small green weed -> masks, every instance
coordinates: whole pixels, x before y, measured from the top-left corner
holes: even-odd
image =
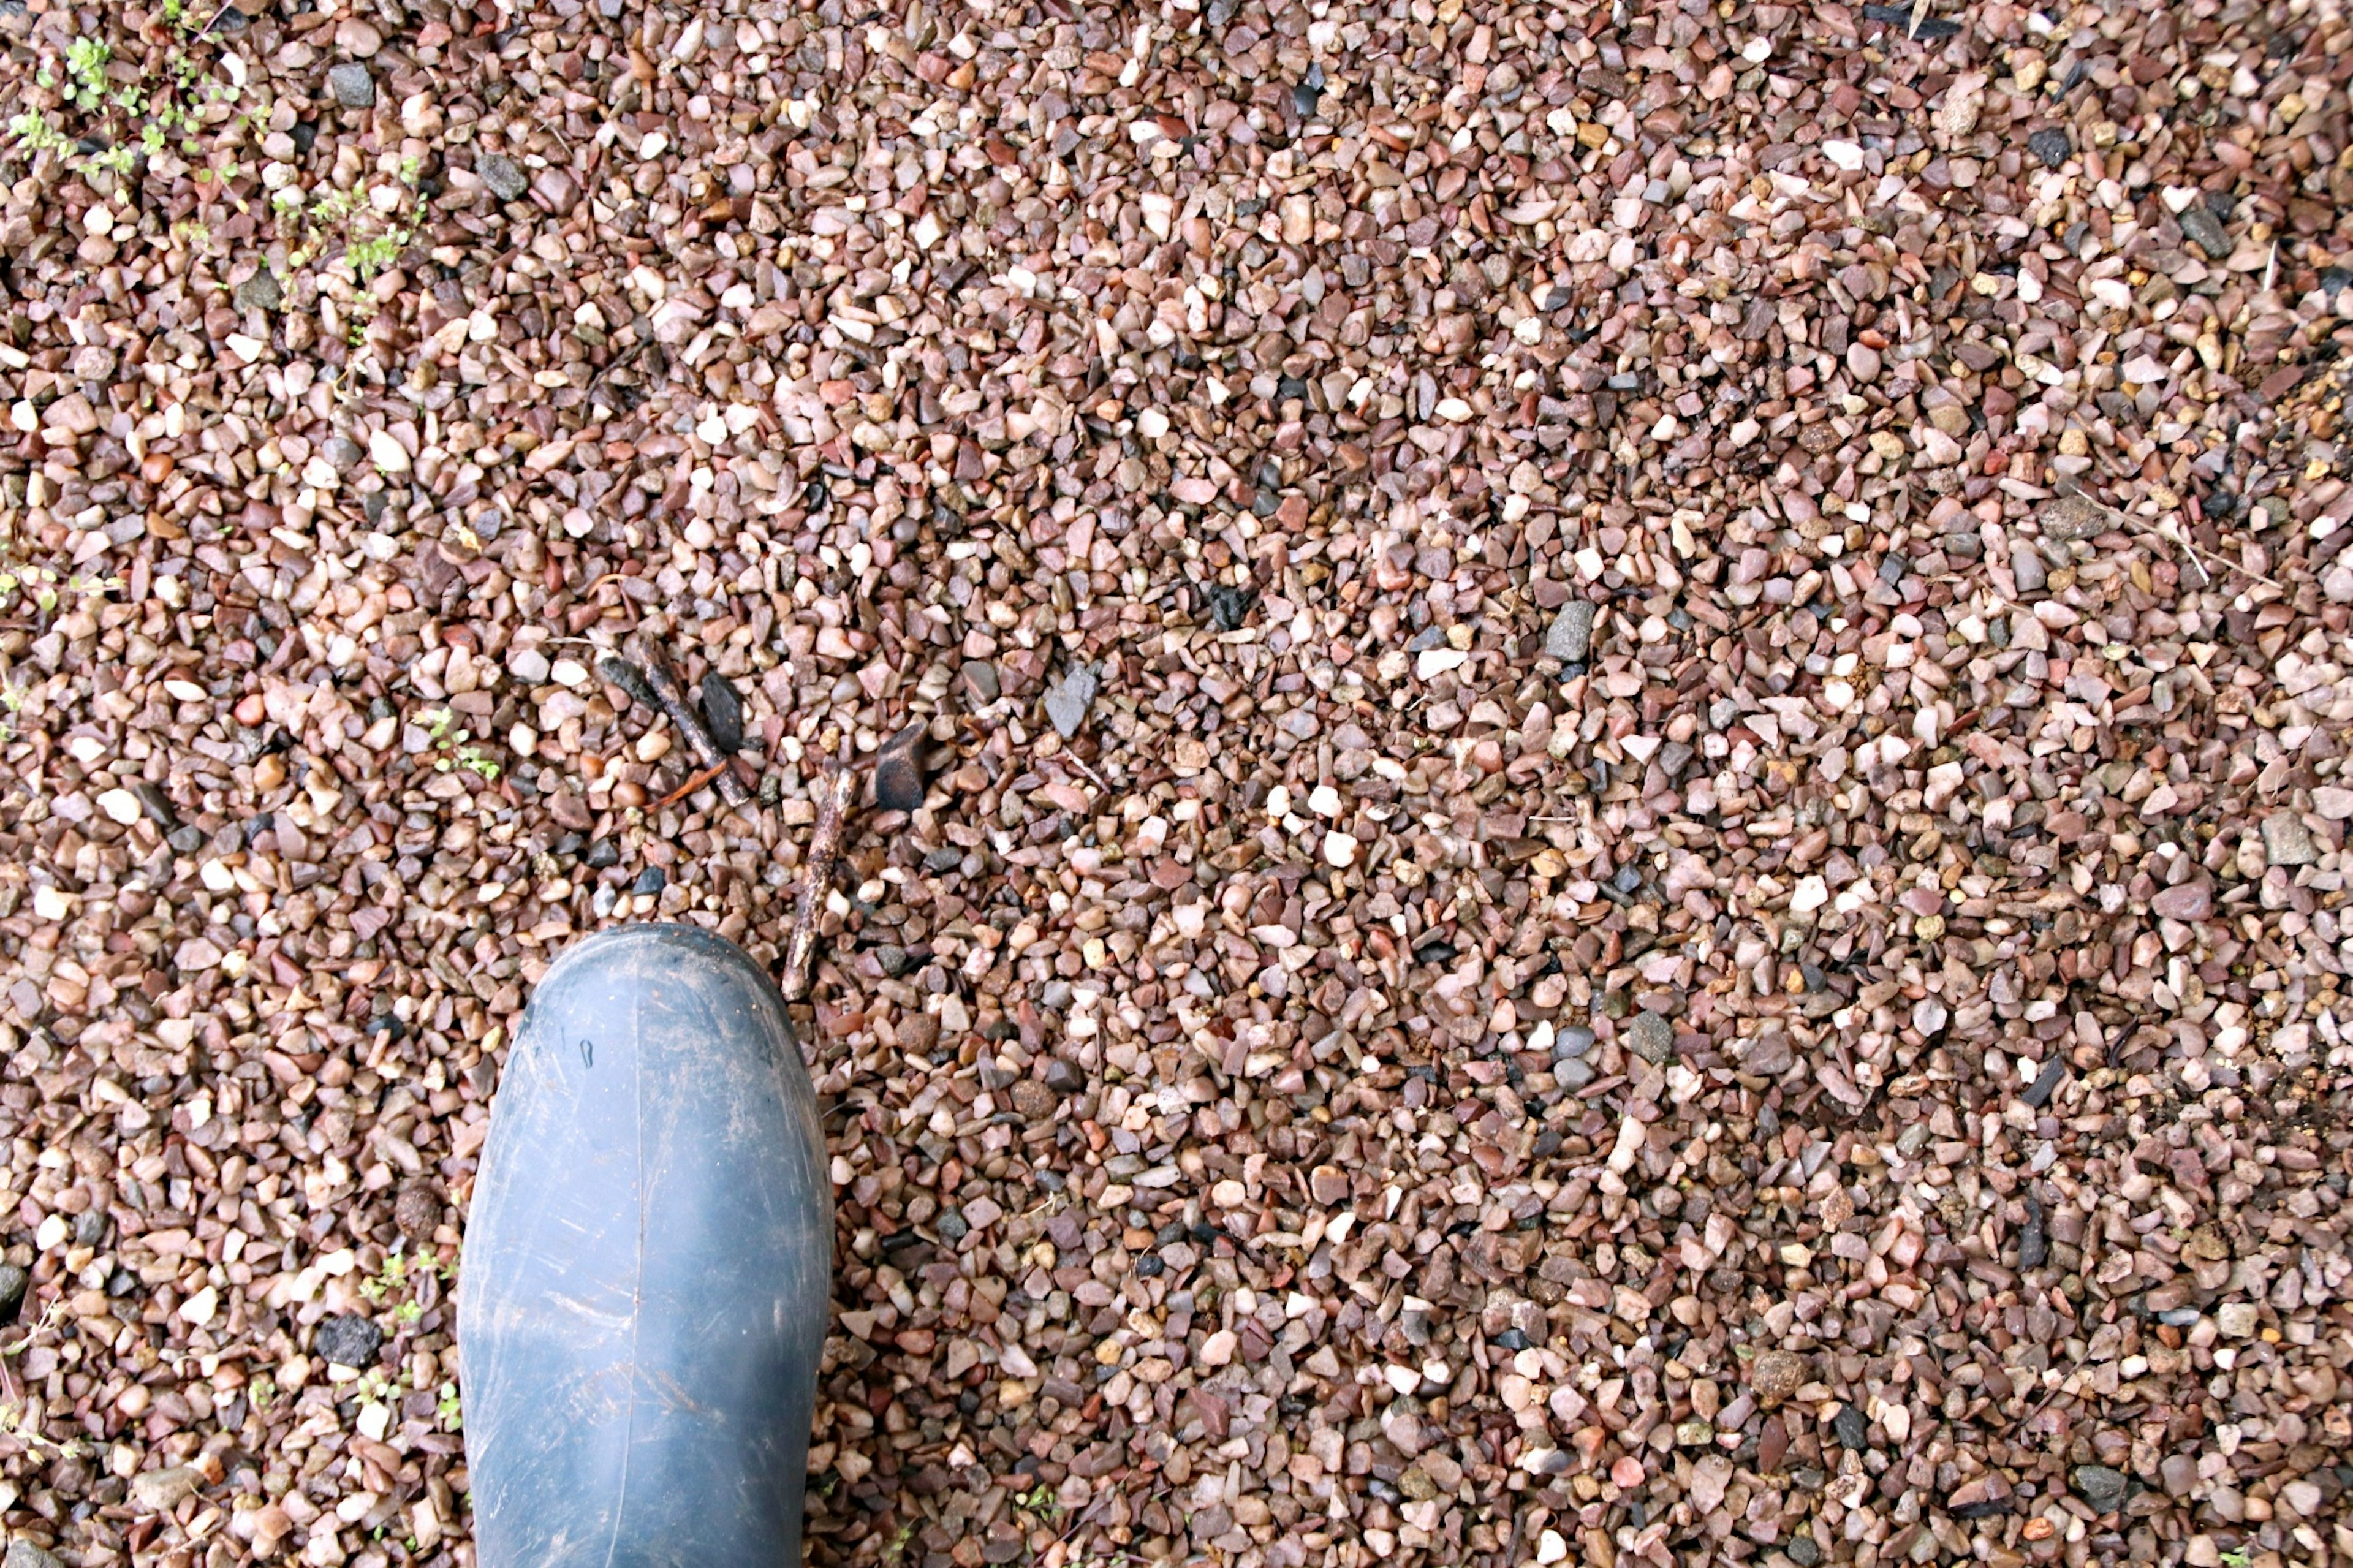
[[[2252,1552],[2247,1548],[2240,1547],[2224,1551],[2221,1554],[2221,1561],[2225,1568],[2249,1568],[2252,1562]]]
[[[253,108],[222,116],[215,106],[236,106],[245,95],[236,80],[215,78],[195,51],[203,36],[181,5],[165,8],[173,32],[160,67],[142,58],[134,80],[117,80],[122,63],[107,39],[89,35],[75,37],[33,74],[40,90],[57,93],[66,123],[38,110],[23,110],[6,122],[14,152],[57,153],[85,175],[103,174],[127,180],[138,173],[141,161],[174,151],[197,163],[193,176],[207,195],[219,196],[240,172],[235,150],[259,137],[259,121]],[[77,146],[95,149],[77,155]]]
[[[369,191],[364,186],[330,190],[315,197],[290,184],[273,192],[269,201],[281,224],[300,227],[304,238],[289,257],[290,267],[301,268],[326,252],[339,237],[343,243],[343,258],[363,284],[396,263],[413,242],[427,211],[421,195],[411,205],[403,201],[397,216],[378,217]],[[419,160],[410,156],[401,161],[394,176],[404,189],[415,194],[421,174]],[[353,302],[354,317],[373,315],[374,300],[364,297]],[[358,331],[364,332],[365,321],[360,319]]]
[[[71,145],[71,141],[44,114],[27,109],[10,119],[8,128],[11,135],[29,152],[62,152]]]
[[[1050,1525],[1059,1521],[1062,1511],[1059,1498],[1053,1489],[1041,1482],[1026,1493],[1016,1494],[1013,1501],[1018,1511],[1036,1525]]]
[[[73,38],[68,45],[65,60],[69,84],[65,93],[69,100],[86,111],[96,110],[107,100],[107,68],[112,58],[111,47],[101,39],[85,36]]]
[[[363,1280],[359,1287],[363,1295],[372,1302],[380,1304],[395,1290],[406,1283],[407,1260],[402,1254],[396,1252],[387,1256],[376,1274]]]
[[[121,579],[77,574],[62,574],[49,567],[37,563],[11,564],[0,559],[0,611],[9,608],[21,595],[43,614],[54,611],[69,597],[79,604],[121,586]]]
[[[489,782],[495,782],[503,772],[500,764],[472,742],[470,731],[455,725],[454,713],[446,708],[426,714],[428,735],[441,754],[436,761],[437,771],[448,772],[459,767]]]
[[[454,1381],[443,1383],[438,1391],[437,1415],[446,1428],[453,1433],[462,1430],[462,1412],[459,1386]]]
[[[406,1289],[412,1271],[440,1273],[446,1278],[448,1271],[429,1260],[415,1259],[396,1251],[387,1256],[375,1274],[361,1281],[360,1291],[370,1302],[380,1306]],[[396,1301],[390,1308],[390,1317],[403,1327],[420,1321],[426,1309],[414,1298]]]

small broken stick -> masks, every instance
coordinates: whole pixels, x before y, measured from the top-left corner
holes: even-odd
[[[638,669],[657,704],[687,740],[690,749],[704,770],[717,770],[712,776],[722,797],[733,807],[748,806],[753,797],[690,703],[661,648],[646,637],[632,637],[629,647]]]
[[[786,947],[780,990],[787,1000],[797,1001],[807,994],[818,923],[830,889],[845,827],[861,782],[857,773],[837,763],[829,767],[818,790],[818,813],[805,863],[805,874]]]
[[[681,784],[657,802],[659,806],[666,807],[675,804],[711,784],[732,765],[726,760],[691,774]]]

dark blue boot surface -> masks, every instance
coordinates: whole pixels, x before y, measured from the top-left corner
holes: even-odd
[[[459,1289],[459,1334],[466,1436],[479,1568],[728,1568],[798,1564],[808,1425],[830,1303],[831,1188],[813,1095],[781,998],[768,976],[732,943],[691,927],[659,924],[600,932],[563,954],[534,994],[506,1065],[469,1218]]]

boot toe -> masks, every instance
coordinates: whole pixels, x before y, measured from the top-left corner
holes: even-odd
[[[458,1298],[466,1433],[480,1568],[663,1563],[797,1564],[807,1426],[830,1298],[831,1193],[812,1093],[781,999],[766,975],[733,945],[691,927],[641,925],[599,934],[565,953],[538,987],[509,1057],[473,1200]]]

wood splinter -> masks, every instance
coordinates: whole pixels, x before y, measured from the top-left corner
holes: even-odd
[[[712,770],[712,778],[721,795],[732,807],[749,805],[753,797],[688,700],[662,649],[649,638],[640,636],[630,638],[629,651],[660,708],[686,739],[690,749],[705,770]]]
[[[789,1002],[802,999],[807,992],[818,929],[831,886],[845,828],[861,782],[860,773],[838,763],[830,764],[817,791],[818,813],[806,859],[804,878],[786,947],[781,985],[782,994]]]

